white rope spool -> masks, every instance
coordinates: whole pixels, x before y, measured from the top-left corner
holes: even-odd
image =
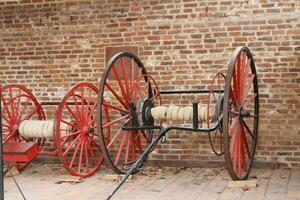
[[[152,117],[156,120],[163,120],[186,121],[193,120],[193,107],[191,106],[180,107],[180,106],[171,105],[167,107],[165,106],[158,106],[151,109],[151,113]],[[215,114],[215,105],[210,105],[208,109],[208,106],[206,105],[198,103],[198,117],[199,123],[209,122],[208,121],[208,120],[212,120]],[[209,108],[209,117],[207,114]]]
[[[53,137],[53,128],[54,124],[53,120],[49,120],[45,121],[41,120],[25,120],[21,122],[18,130],[19,130],[20,135],[26,138],[48,138],[48,139]],[[60,126],[62,136],[64,136],[68,134],[71,130],[71,126],[68,125],[64,123],[61,123],[61,128]]]

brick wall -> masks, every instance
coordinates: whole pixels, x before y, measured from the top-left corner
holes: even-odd
[[[201,1],[187,0],[154,0],[144,1],[114,0],[110,1],[92,0],[1,0],[0,5],[0,77],[1,85],[12,83],[21,83],[32,89],[40,101],[51,100],[59,100],[71,86],[81,81],[86,81],[98,84],[105,64],[105,46],[138,46],[139,56],[151,74],[155,77],[162,89],[191,89],[205,86],[216,71],[226,69],[230,55],[237,46],[246,45],[253,51],[259,74],[261,113],[258,150],[256,160],[278,162],[284,166],[300,167],[300,56],[300,2],[296,0],[231,0],[205,0]],[[160,146],[152,159],[190,161],[223,160],[212,155],[206,137],[191,133],[170,132],[168,141]],[[187,97],[183,96],[179,100],[187,101]],[[47,116],[52,118],[50,111]]]

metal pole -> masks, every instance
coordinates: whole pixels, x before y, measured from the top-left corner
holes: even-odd
[[[4,200],[4,184],[3,167],[3,156],[2,158],[3,153],[2,136],[2,118],[0,115],[0,200]],[[1,110],[1,98],[0,101],[0,113],[2,113]]]

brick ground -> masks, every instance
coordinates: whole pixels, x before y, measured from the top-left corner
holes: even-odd
[[[258,200],[263,199],[282,200],[280,199],[293,200],[300,199],[300,169],[254,169],[251,176],[258,176],[258,187],[244,191],[241,189],[231,189],[227,188],[227,184],[230,179],[225,169],[217,168],[212,169],[204,168],[200,168],[188,169],[177,171],[164,168],[159,171],[151,172],[148,170],[147,175],[136,175],[133,179],[126,183],[113,199],[118,200],[165,200],[169,199],[176,200],[212,200],[219,199],[223,200],[228,199],[253,199]],[[28,200],[68,200],[72,199],[85,200],[100,200],[104,199],[114,187],[116,183],[111,181],[104,181],[103,176],[113,173],[107,169],[103,169],[94,176],[78,184],[63,183],[61,184],[55,184],[59,180],[59,175],[66,173],[62,167],[57,165],[47,165],[35,164],[20,175],[16,177]],[[13,182],[12,178],[5,178],[5,196],[6,200],[15,200],[22,199]]]

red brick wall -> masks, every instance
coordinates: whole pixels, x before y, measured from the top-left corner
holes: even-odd
[[[216,71],[226,69],[230,55],[237,46],[246,45],[253,51],[259,74],[261,113],[257,161],[277,161],[285,166],[300,167],[300,65],[300,2],[296,0],[248,0],[243,1],[211,0],[202,1],[186,0],[172,0],[126,1],[114,0],[110,1],[92,0],[24,0],[15,1],[5,0],[0,2],[0,73],[1,85],[12,83],[21,83],[32,89],[40,101],[49,100],[59,100],[71,86],[80,81],[86,81],[98,84],[105,64],[105,46],[138,46],[139,56],[163,89],[187,89],[205,86]],[[167,143],[161,144],[161,154],[155,154],[154,159],[175,160],[213,160],[220,159],[211,154],[207,139],[194,133],[177,133],[171,132]]]

